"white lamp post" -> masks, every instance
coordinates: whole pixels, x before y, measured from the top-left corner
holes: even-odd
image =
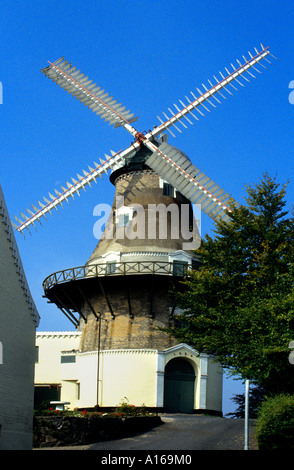
[[[249,387],[250,381],[247,379],[246,378],[245,385],[245,430],[244,428],[245,433],[244,440],[244,450],[249,450]]]

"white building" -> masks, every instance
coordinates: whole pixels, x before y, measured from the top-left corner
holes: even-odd
[[[1,187],[0,188],[0,321],[0,450],[24,450],[32,448],[33,407],[34,386],[35,340],[36,327],[39,323],[39,316],[31,296],[23,268]]]
[[[74,356],[74,362],[78,350],[81,332],[61,332],[36,332],[36,353],[35,376],[35,405],[37,406],[46,401],[58,401],[62,400],[71,402],[71,408],[76,407],[75,403],[78,397],[79,380],[71,378],[68,381],[63,371],[63,366],[72,366],[72,359]]]
[[[139,406],[143,404],[149,408],[159,411],[200,412],[207,410],[222,413],[222,370],[219,364],[214,361],[212,357],[205,354],[200,354],[186,344],[179,344],[165,350],[147,349],[128,349],[104,350],[98,355],[98,351],[79,352],[80,332],[38,332],[36,336],[36,344],[38,348],[38,359],[35,369],[35,381],[36,395],[48,400],[58,400],[62,402],[70,402],[69,409],[93,407],[98,403],[101,408],[109,408],[119,405],[126,397],[130,403]],[[99,373],[99,388],[97,378]]]

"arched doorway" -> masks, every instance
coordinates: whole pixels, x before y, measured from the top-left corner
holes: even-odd
[[[164,412],[181,413],[193,413],[194,407],[194,392],[195,374],[194,369],[190,362],[183,358],[174,358],[168,362],[165,368],[164,385]]]

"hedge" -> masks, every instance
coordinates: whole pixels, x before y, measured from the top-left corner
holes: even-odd
[[[294,395],[284,394],[280,394],[273,397],[267,398],[261,405],[258,414],[256,425],[256,436],[259,450],[294,450]]]

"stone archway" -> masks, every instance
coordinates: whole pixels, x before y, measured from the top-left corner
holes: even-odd
[[[172,413],[193,413],[194,407],[194,395],[195,373],[194,369],[190,362],[183,358],[174,358],[168,362],[165,368],[164,381],[164,411]]]

